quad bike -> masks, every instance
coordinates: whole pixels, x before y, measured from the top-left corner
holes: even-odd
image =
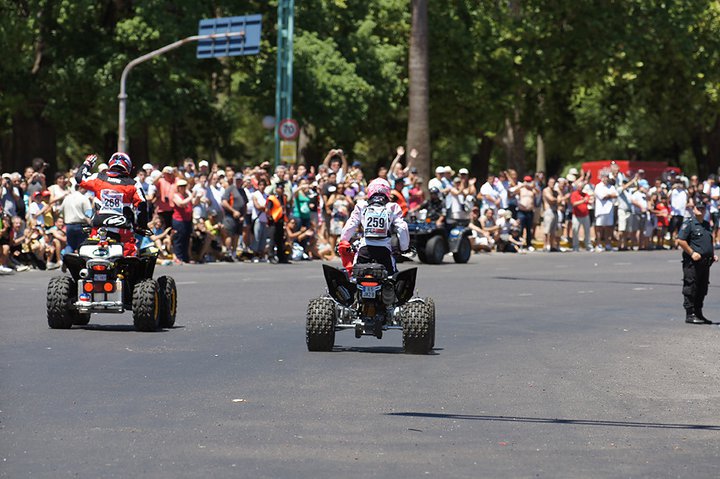
[[[56,276],[49,281],[47,292],[47,315],[49,327],[53,329],[68,329],[75,325],[88,325],[91,313],[122,313],[126,310],[132,310],[134,325],[137,331],[150,332],[162,328],[171,328],[175,322],[177,306],[177,291],[174,279],[169,276],[161,276],[156,280],[152,278],[158,254],[157,250],[146,237],[140,239],[137,256],[127,257],[123,255],[123,244],[118,240],[109,237],[105,228],[99,228],[96,236],[91,237],[80,246],[78,253],[67,253],[62,260],[70,275]]]
[[[403,347],[405,352],[413,354],[429,354],[434,347],[435,329],[435,307],[432,298],[414,298],[413,293],[416,280],[417,268],[410,268],[389,276],[384,266],[374,263],[354,264],[351,276],[343,269],[323,265],[323,270],[328,289],[327,294],[310,301],[307,312],[306,325],[306,342],[309,351],[332,351],[334,344],[336,331],[348,329],[354,330],[356,339],[366,335],[381,339],[385,330],[401,330],[403,335]]]
[[[468,227],[468,223],[459,221],[451,228],[447,229],[428,219],[426,210],[421,210],[413,214],[407,219],[409,232],[412,246],[416,249],[418,258],[421,262],[429,264],[438,264],[442,263],[444,256],[449,252],[453,254],[453,258],[456,263],[467,263],[472,253],[470,238],[472,232]]]

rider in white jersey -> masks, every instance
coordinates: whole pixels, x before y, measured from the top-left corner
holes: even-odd
[[[377,178],[368,185],[367,193],[368,201],[358,201],[349,219],[346,223],[341,233],[339,250],[346,269],[350,264],[346,263],[350,249],[349,242],[360,226],[362,230],[362,236],[359,249],[354,259],[355,263],[366,263],[374,261],[385,266],[389,274],[396,272],[395,263],[392,253],[392,234],[397,233],[400,251],[407,251],[410,241],[407,223],[403,219],[400,206],[396,203],[390,201],[390,186],[386,180]]]

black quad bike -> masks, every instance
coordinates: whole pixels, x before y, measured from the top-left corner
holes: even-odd
[[[429,264],[441,264],[444,257],[448,252],[452,253],[454,261],[458,263],[467,263],[472,253],[470,238],[473,232],[468,228],[468,222],[457,222],[452,228],[438,227],[435,222],[429,220],[424,209],[410,215],[407,220],[412,247],[417,251],[417,257],[421,262]]]
[[[151,332],[161,328],[170,328],[175,324],[177,305],[177,291],[174,279],[169,276],[161,276],[156,280],[152,278],[158,254],[157,250],[149,240],[139,243],[138,257],[123,257],[123,246],[121,242],[110,237],[104,228],[99,228],[96,236],[90,238],[82,244],[77,254],[71,253],[64,255],[63,262],[70,274],[54,277],[49,282],[47,292],[47,317],[49,327],[53,329],[68,329],[75,325],[88,325],[92,313],[121,313],[132,309],[134,325],[137,331]]]
[[[334,344],[336,331],[348,329],[354,330],[356,339],[366,335],[381,339],[385,330],[401,330],[403,335],[403,347],[405,352],[413,354],[429,354],[434,347],[435,331],[435,308],[433,300],[429,298],[422,299],[413,297],[416,279],[417,268],[410,268],[389,276],[384,266],[375,263],[355,264],[350,277],[344,269],[323,265],[323,270],[328,289],[327,294],[310,301],[307,311],[306,324],[306,342],[309,351],[332,351]]]

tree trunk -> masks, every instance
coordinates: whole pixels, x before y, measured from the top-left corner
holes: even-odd
[[[706,132],[705,137],[705,143],[707,148],[706,161],[704,165],[699,165],[701,170],[705,165],[705,171],[702,172],[703,177],[710,173],[718,175],[718,169],[720,166],[720,115],[718,115],[715,120],[715,124],[710,131]]]
[[[545,145],[544,140],[541,134],[537,134],[536,139],[536,171],[547,172],[547,165]]]
[[[409,156],[409,165],[417,168],[419,176],[426,181],[431,178],[431,153],[429,119],[429,91],[428,10],[427,0],[411,0],[412,22],[409,53],[409,104],[407,142],[408,153],[416,148],[418,155],[414,160]]]
[[[148,126],[144,125],[139,128],[140,131],[137,134],[130,137],[129,148],[128,152],[135,168],[136,168],[145,163],[149,162],[149,143]]]
[[[489,171],[489,164],[492,150],[494,146],[494,140],[483,133],[480,137],[477,150],[471,157],[470,172],[473,177],[477,178],[482,182],[486,178]]]
[[[505,123],[505,132],[502,140],[506,153],[506,160],[507,168],[516,170],[519,175],[524,175],[526,168],[525,135],[525,131],[520,122],[520,111],[518,107],[514,107],[514,119],[506,118]]]
[[[30,166],[34,158],[42,158],[50,165],[47,173],[51,174],[57,170],[57,156],[56,133],[54,126],[43,119],[38,112],[27,117],[21,113],[13,115],[12,126],[13,130],[12,143],[12,152],[9,164],[4,166],[4,171],[16,171],[21,172],[25,167]]]

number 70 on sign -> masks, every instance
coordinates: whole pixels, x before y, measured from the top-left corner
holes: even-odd
[[[279,123],[278,128],[278,135],[281,139],[286,140],[295,140],[299,135],[300,130],[297,121],[293,119],[284,119]]]

